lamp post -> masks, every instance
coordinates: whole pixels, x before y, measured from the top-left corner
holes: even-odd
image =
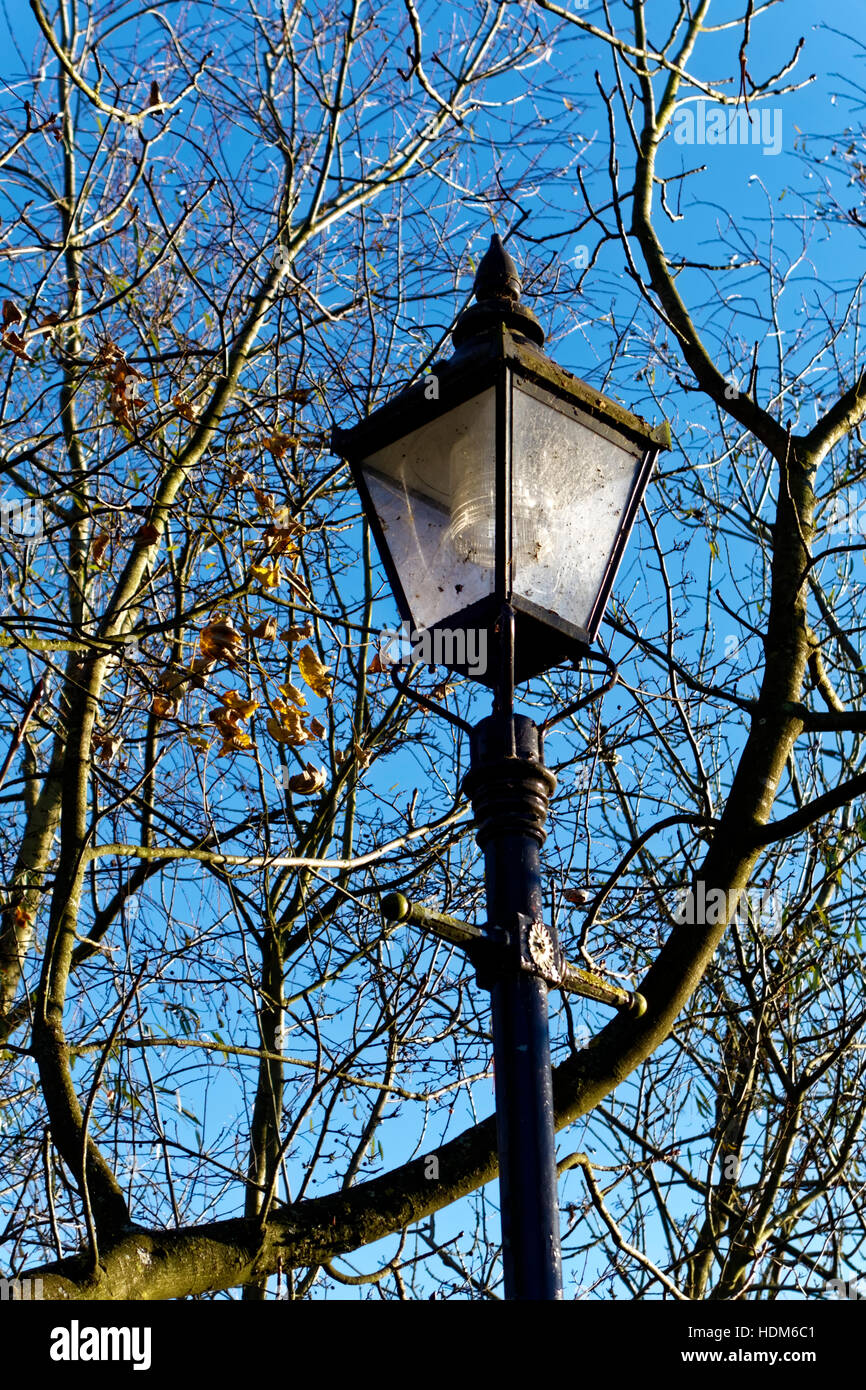
[[[498,236],[494,236],[475,278],[475,302],[456,320],[452,356],[349,430],[334,430],[333,449],[348,460],[404,622],[418,635],[438,636],[445,663],[491,687],[493,712],[473,728],[446,712],[470,737],[470,769],[464,781],[485,863],[487,922],[482,930],[391,895],[382,911],[464,945],[491,995],[505,1292],[508,1299],[561,1299],[561,1262],[547,999],[549,987],[563,988],[640,1012],[643,1000],[563,961],[554,928],[543,920],[540,854],[555,777],[544,765],[543,732],[567,710],[539,725],[514,711],[514,686],[569,658],[575,662],[589,654],[658,452],[671,446],[667,424],[654,428],[558,366],[543,350],[544,334],[536,317],[520,300],[520,276]],[[475,653],[487,653],[488,661],[467,661],[469,633]]]

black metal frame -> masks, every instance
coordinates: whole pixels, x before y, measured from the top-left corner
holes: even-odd
[[[402,619],[414,626],[414,617],[364,477],[363,460],[489,389],[495,389],[494,467],[496,518],[496,548],[493,589],[489,596],[454,612],[430,626],[430,632],[482,629],[491,637],[504,604],[514,609],[516,625],[515,679],[518,684],[565,660],[575,660],[587,655],[594,640],[659,450],[669,446],[668,427],[652,427],[559,367],[533,341],[501,322],[487,323],[478,337],[464,341],[451,358],[430,368],[439,383],[438,400],[427,400],[423,381],[403,391],[350,430],[334,429],[331,447],[347,459]],[[639,462],[587,629],[580,627],[514,592],[512,568],[511,486],[513,477],[512,414],[513,391],[518,386],[554,405],[603,437],[631,445]],[[494,686],[493,665],[484,673],[468,672],[457,664],[452,669]]]

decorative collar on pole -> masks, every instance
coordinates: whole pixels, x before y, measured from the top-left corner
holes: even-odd
[[[501,324],[540,347],[544,344],[544,333],[534,313],[520,302],[521,292],[521,281],[514,261],[505,248],[499,235],[494,233],[489,247],[479,264],[474,281],[474,294],[476,302],[461,313],[452,333],[452,341],[456,348],[481,335],[492,326]]]

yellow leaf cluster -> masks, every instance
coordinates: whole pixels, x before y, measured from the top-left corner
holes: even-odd
[[[94,754],[98,754],[100,764],[105,767],[110,766],[122,744],[122,739],[120,735],[110,733],[105,731],[95,730],[92,735],[91,742],[91,749]]]
[[[248,720],[259,706],[259,701],[252,699],[244,699],[236,690],[229,690],[218,696],[225,707],[229,710],[237,713],[238,717],[243,720]]]
[[[306,709],[306,700],[300,690],[291,683],[287,683],[279,687],[283,699],[276,698],[271,702],[274,715],[266,720],[266,726],[271,736],[278,742],[297,748],[312,739],[321,739],[325,734],[326,730],[319,720],[312,718],[306,726],[299,710]]]
[[[256,625],[244,623],[242,629],[246,635],[267,641],[275,640],[278,634],[277,619],[272,616],[262,620]]]
[[[252,490],[260,511],[263,514],[270,514],[274,512],[276,498],[274,494],[266,492],[253,484]]]
[[[310,646],[304,646],[298,656],[298,667],[305,682],[315,695],[325,699],[330,699],[332,687],[328,669],[322,662]]]
[[[198,414],[195,407],[178,395],[171,401],[179,416],[189,423],[196,423],[198,419]]]
[[[296,447],[300,442],[298,437],[287,433],[277,432],[262,441],[263,447],[269,450],[274,458],[278,460],[282,458],[289,448]]]
[[[152,699],[151,710],[155,717],[160,718],[165,718],[172,717],[176,714],[178,706],[177,701],[161,695],[157,694]]]
[[[229,738],[224,739],[223,744],[219,750],[217,756],[225,756],[232,752],[248,749],[252,746],[252,740],[250,735],[241,731],[237,731]]]
[[[289,682],[279,686],[280,693],[292,704],[299,708],[305,708],[307,703],[303,693],[293,684]]]
[[[277,587],[281,580],[282,576],[278,559],[270,561],[266,558],[260,562],[251,566],[250,576],[257,580],[266,588]]]
[[[199,640],[203,658],[209,662],[222,659],[230,666],[234,665],[237,657],[243,647],[243,639],[229,618],[216,618],[202,629]]]
[[[284,706],[277,713],[276,717],[272,716],[267,718],[266,725],[268,732],[275,741],[294,747],[300,746],[309,740],[310,735],[304,726],[298,711],[289,707]]]
[[[312,620],[308,618],[303,625],[292,625],[283,630],[281,635],[286,642],[293,643],[302,639],[312,637],[314,632]]]
[[[235,751],[245,750],[252,746],[251,736],[239,728],[239,721],[248,719],[259,706],[259,701],[245,699],[236,691],[227,691],[219,698],[223,701],[221,707],[210,711],[209,717],[224,740],[217,756],[223,756]]]

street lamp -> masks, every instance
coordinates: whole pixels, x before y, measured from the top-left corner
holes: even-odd
[[[443,662],[492,688],[494,713],[472,729],[451,713],[445,715],[470,733],[471,761],[464,787],[472,802],[478,844],[484,851],[488,919],[483,931],[391,895],[382,910],[463,944],[478,967],[479,982],[491,990],[505,1288],[507,1298],[554,1299],[562,1296],[547,998],[548,987],[567,988],[624,1008],[640,1008],[642,1000],[564,962],[553,929],[543,922],[540,852],[555,776],[543,766],[543,726],[513,711],[514,686],[564,660],[589,654],[658,452],[671,446],[667,424],[654,428],[560,367],[542,351],[544,335],[536,316],[520,302],[520,277],[499,236],[494,236],[475,276],[475,302],[460,315],[452,333],[454,354],[352,428],[334,431],[333,450],[348,460],[404,622],[416,637],[438,635]],[[493,658],[470,665],[466,658],[470,632],[475,650]]]

